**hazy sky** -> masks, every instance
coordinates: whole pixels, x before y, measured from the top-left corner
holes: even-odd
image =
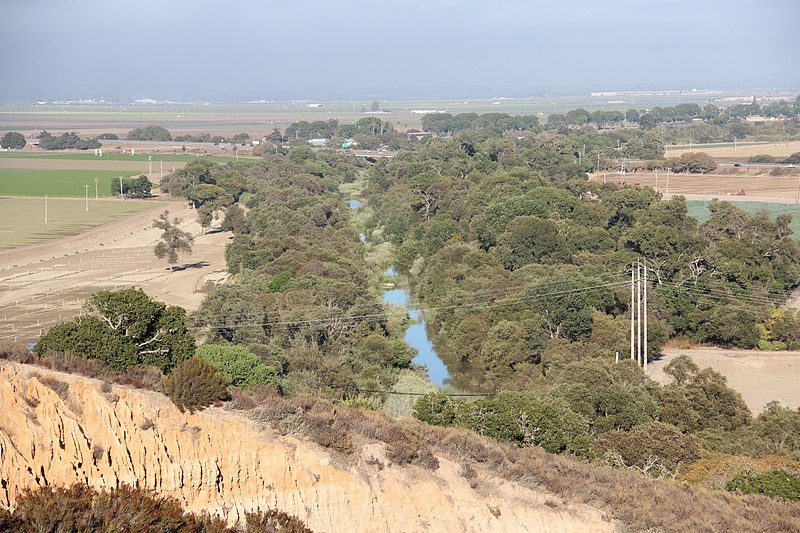
[[[800,0],[791,0],[287,0],[130,0],[0,0],[0,99],[36,99],[122,97],[224,100],[314,98],[527,95],[645,87],[694,88],[800,86]]]

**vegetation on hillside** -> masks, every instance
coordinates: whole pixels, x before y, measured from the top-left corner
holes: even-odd
[[[0,531],[26,533],[96,531],[132,531],[144,533],[262,533],[266,532],[283,533],[311,533],[301,519],[275,509],[246,514],[240,527],[230,527],[221,517],[185,512],[177,499],[158,495],[152,491],[123,484],[116,488],[98,491],[82,484],[76,484],[64,488],[41,487],[27,492],[19,499],[13,512],[0,508]]]

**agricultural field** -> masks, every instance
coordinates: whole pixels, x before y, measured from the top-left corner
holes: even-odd
[[[56,219],[46,225],[43,221],[43,199],[0,199],[0,249],[0,272],[0,338],[34,342],[45,331],[57,323],[70,319],[79,313],[86,298],[97,291],[140,286],[151,296],[171,304],[195,310],[210,289],[227,279],[224,253],[230,234],[226,232],[211,232],[203,234],[193,211],[182,201],[163,202],[107,199],[90,203],[90,212],[84,212],[84,201],[60,199],[52,202]],[[182,220],[181,228],[196,236],[192,254],[183,257],[173,272],[166,262],[153,256],[153,247],[160,237],[160,231],[152,227],[153,220],[165,209]],[[55,237],[62,237],[40,246],[9,248],[43,241]]]
[[[60,198],[47,200],[47,223],[44,222],[45,202],[44,198],[0,198],[0,250],[42,243],[53,239],[82,233],[94,227],[105,224],[129,215],[157,207],[156,203],[149,201],[103,199],[97,200],[93,198],[88,201],[89,210],[87,212],[85,199],[70,199]]]
[[[792,222],[790,226],[792,230],[795,239],[800,239],[800,205],[784,205],[771,203],[753,202],[737,202],[736,206],[749,212],[762,211],[767,211],[773,219],[779,215],[788,213],[792,215]],[[689,200],[687,203],[689,214],[702,222],[704,222],[710,218],[710,212],[708,209],[708,201],[695,201]]]
[[[353,123],[366,116],[378,116],[402,129],[419,128],[422,115],[414,111],[434,110],[452,113],[477,113],[500,112],[511,114],[536,114],[542,119],[553,113],[562,113],[580,107],[590,111],[640,109],[696,102],[700,107],[736,93],[720,92],[667,93],[607,95],[534,96],[507,97],[501,94],[482,98],[426,98],[379,100],[381,114],[371,112],[372,99],[317,102],[307,101],[207,102],[133,105],[104,103],[75,105],[46,104],[42,105],[10,104],[0,106],[3,121],[0,125],[1,131],[79,131],[85,135],[115,133],[122,137],[131,129],[147,124],[155,124],[168,128],[173,135],[191,134],[201,132],[224,135],[246,132],[256,137],[268,134],[274,127],[283,128],[298,120],[314,121],[335,118],[344,123]]]
[[[788,174],[773,177],[769,168],[747,169],[739,169],[731,167],[721,167],[712,173],[705,174],[637,172],[621,175],[615,172],[602,172],[590,175],[590,179],[603,183],[627,184],[652,187],[661,193],[686,195],[687,199],[706,200],[716,198],[734,201],[754,201],[759,202],[793,204],[797,202],[800,191],[800,168]]]
[[[28,196],[83,197],[87,194],[84,185],[89,185],[89,196],[107,197],[111,195],[111,182],[120,176],[127,177],[137,173],[129,171],[95,170],[30,169],[8,169],[0,167],[0,196]],[[95,191],[95,178],[97,178],[97,188]]]
[[[131,155],[127,153],[113,153],[105,150],[101,158],[92,152],[41,151],[19,151],[0,151],[0,165],[4,165],[4,160],[12,159],[88,161],[97,162],[107,161],[132,162],[148,162],[151,157],[154,165],[160,161],[169,162],[188,162],[197,158],[197,155],[160,153],[156,154],[138,153]],[[222,162],[235,161],[236,157],[228,157],[210,156],[215,161]]]
[[[742,143],[721,143],[709,144],[675,145],[666,147],[666,157],[676,157],[685,152],[704,152],[715,158],[734,159],[745,159],[757,155],[764,154],[779,157],[786,157],[796,152],[800,152],[800,142],[796,141],[791,142],[769,143],[760,142]]]

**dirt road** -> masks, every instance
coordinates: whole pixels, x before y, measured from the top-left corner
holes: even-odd
[[[86,233],[35,246],[0,251],[0,337],[34,342],[40,334],[56,323],[66,321],[79,314],[85,298],[97,291],[135,286],[140,287],[151,296],[170,304],[180,305],[190,310],[197,308],[205,294],[216,284],[223,283],[227,278],[224,256],[225,245],[231,236],[229,232],[218,232],[202,235],[200,226],[195,221],[195,212],[184,202],[161,202],[154,208],[93,229]],[[152,228],[152,222],[164,209],[168,209],[171,217],[183,218],[181,227],[196,236],[192,256],[182,258],[175,272],[170,271],[167,263],[156,258],[151,250],[160,237],[160,230]]]
[[[793,409],[800,407],[800,351],[767,352],[746,350],[728,350],[716,348],[698,348],[685,350],[665,350],[665,355],[661,360],[650,363],[648,372],[651,378],[660,383],[670,383],[672,378],[664,374],[663,367],[678,355],[688,355],[700,368],[711,367],[727,377],[729,385],[741,393],[748,406],[754,414],[758,414],[769,401],[777,400]]]

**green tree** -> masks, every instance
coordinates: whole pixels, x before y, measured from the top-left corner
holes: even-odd
[[[152,196],[152,187],[153,185],[145,175],[140,175],[139,178],[122,178],[122,195],[123,195],[129,198],[148,198]],[[112,195],[116,195],[120,194],[120,180],[116,179],[112,179],[111,182]]]
[[[180,229],[181,219],[175,217],[171,223],[166,209],[158,219],[153,221],[153,227],[162,230],[161,239],[154,248],[154,254],[160,259],[166,258],[170,264],[171,270],[174,270],[174,265],[178,262],[179,254],[184,253],[191,253],[194,239],[191,234]]]
[[[19,149],[23,148],[26,144],[25,137],[21,134],[17,132],[8,132],[0,138],[0,147],[4,148]]]
[[[155,125],[149,125],[143,128],[136,128],[128,132],[127,138],[133,140],[165,141],[168,141],[172,139],[170,132],[164,127]]]
[[[635,109],[630,109],[626,111],[625,115],[625,119],[629,122],[638,123],[640,118],[639,112]]]

